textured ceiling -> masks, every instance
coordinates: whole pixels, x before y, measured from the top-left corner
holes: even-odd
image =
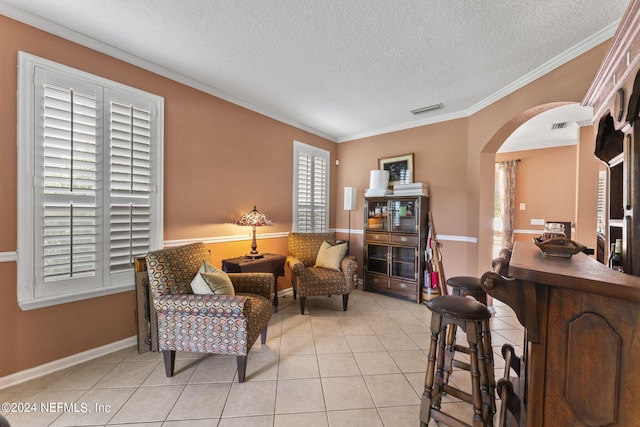
[[[628,0],[487,0],[483,1],[367,0],[27,0],[0,0],[0,13],[25,22],[157,72],[233,102],[339,142],[458,117],[467,116],[610,37],[628,4]],[[442,102],[443,108],[416,116],[410,110]]]

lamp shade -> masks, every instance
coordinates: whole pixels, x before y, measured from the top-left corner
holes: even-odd
[[[244,226],[252,226],[252,251],[244,255],[248,258],[259,258],[263,257],[263,254],[259,253],[257,249],[256,236],[256,227],[265,226],[272,226],[273,224],[271,220],[264,214],[256,210],[256,205],[252,210],[242,216],[235,221],[235,225]]]
[[[271,220],[264,214],[256,210],[256,205],[252,210],[243,215],[235,221],[234,225],[245,226],[250,226],[254,227],[265,226],[272,226],[273,224]]]
[[[354,187],[344,187],[344,210],[350,211],[356,209],[357,203],[356,197],[357,195],[357,189]]]

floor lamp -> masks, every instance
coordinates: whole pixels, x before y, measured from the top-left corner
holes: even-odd
[[[344,187],[344,210],[348,211],[348,247],[350,247],[350,211],[351,211],[356,209],[357,202],[356,198],[357,190],[355,187]]]

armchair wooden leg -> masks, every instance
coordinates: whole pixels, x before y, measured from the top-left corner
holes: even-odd
[[[171,350],[163,350],[163,354],[165,369],[166,377],[172,377],[174,373],[175,363],[175,351]]]
[[[343,294],[343,311],[347,311],[348,304],[349,294]]]
[[[299,301],[300,299],[300,309],[301,315],[305,315],[304,314],[305,307],[306,297],[300,296]]]
[[[267,326],[265,326],[261,332],[261,344],[265,344],[266,343],[267,331]]]
[[[239,383],[243,383],[245,379],[246,371],[246,367],[247,357],[246,355],[244,356],[237,356],[238,381]]]

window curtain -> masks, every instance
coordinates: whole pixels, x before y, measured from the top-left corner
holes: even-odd
[[[516,175],[516,171],[518,160],[508,160],[510,161],[498,162],[501,191],[502,197],[501,197],[502,231],[502,248],[512,248],[513,246],[515,207]]]

